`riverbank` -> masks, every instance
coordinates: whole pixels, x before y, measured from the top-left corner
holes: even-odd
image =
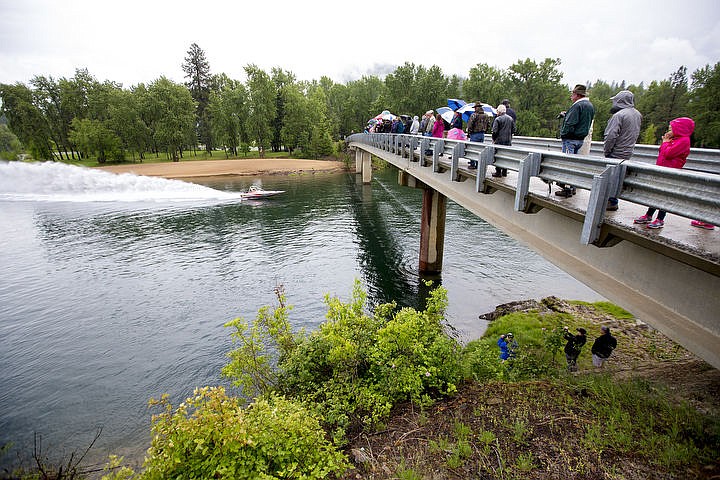
[[[311,160],[280,158],[258,159],[205,160],[153,163],[139,163],[105,166],[96,168],[114,173],[130,173],[147,176],[156,176],[171,179],[176,179],[233,175],[238,176],[253,176],[276,175],[331,173],[344,171],[348,169],[344,162],[335,160]]]
[[[611,307],[606,311],[595,304],[546,299],[541,302],[515,302],[497,307],[495,314],[483,315],[500,325],[501,331],[515,330],[522,353],[524,339],[520,329],[524,313],[539,318],[561,315],[571,328],[582,326],[588,330],[588,340],[579,359],[580,371],[574,374],[540,375],[533,380],[513,381],[498,379],[466,382],[453,397],[444,399],[424,410],[410,404],[399,406],[378,432],[362,432],[352,439],[348,451],[356,467],[342,479],[437,478],[597,480],[602,479],[644,480],[651,479],[720,479],[720,372],[654,329]],[[590,363],[590,348],[601,326],[609,326],[618,343],[618,347],[603,370],[596,370]],[[555,360],[562,370],[565,360],[561,351]],[[521,354],[516,362],[527,361]]]

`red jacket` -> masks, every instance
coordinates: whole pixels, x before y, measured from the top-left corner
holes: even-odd
[[[695,125],[694,121],[687,117],[673,119],[670,123],[674,138],[670,142],[663,141],[659,149],[659,154],[656,163],[656,165],[673,168],[681,168],[683,167],[690,152],[690,137],[694,131]]]

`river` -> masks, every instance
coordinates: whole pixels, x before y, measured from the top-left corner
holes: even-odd
[[[50,456],[84,448],[100,427],[103,432],[88,458],[98,463],[110,452],[138,458],[150,443],[150,413],[146,401],[167,392],[176,404],[199,386],[228,384],[219,374],[232,344],[224,323],[238,316],[251,320],[261,306],[274,304],[274,287],[282,285],[293,308],[290,317],[294,326],[312,330],[325,319],[325,293],[348,300],[355,279],[360,279],[368,290],[371,304],[396,299],[400,305],[422,307],[426,290],[418,273],[421,191],[398,186],[393,168],[375,173],[372,185],[364,185],[352,173],[256,177],[215,177],[187,182],[109,173],[56,164],[27,164],[0,163],[0,266],[0,446],[12,441],[15,447],[0,459],[0,466],[11,462],[15,451],[31,452],[34,433],[42,435],[43,451]],[[564,298],[595,301],[603,298],[522,245],[452,202],[448,202],[443,274],[433,280],[448,289],[448,320],[463,343],[482,334],[487,325],[477,317],[508,301],[556,295]],[[240,201],[237,192],[253,183],[286,193],[261,201]]]

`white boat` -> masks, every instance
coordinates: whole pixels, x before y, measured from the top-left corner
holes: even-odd
[[[256,185],[251,185],[246,192],[241,192],[240,194],[243,199],[259,199],[269,197],[283,193],[285,191],[273,190],[265,190],[261,187]]]

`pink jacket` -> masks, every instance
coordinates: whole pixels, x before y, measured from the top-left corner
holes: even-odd
[[[674,137],[672,141],[662,143],[659,149],[659,154],[656,163],[656,165],[673,168],[681,168],[683,167],[690,152],[690,137],[694,131],[695,125],[694,121],[687,117],[682,117],[672,120],[670,124]]]
[[[432,132],[431,136],[434,137],[439,138],[443,138],[444,132],[444,124],[442,120],[443,119],[439,120],[436,120],[433,126]]]

